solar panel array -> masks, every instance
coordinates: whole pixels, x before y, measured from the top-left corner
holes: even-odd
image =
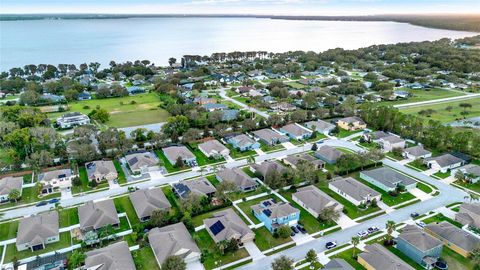
[[[225,229],[224,225],[220,222],[222,221],[218,221],[214,223],[214,224],[209,227],[210,231],[215,235],[216,235],[222,231],[224,229]]]
[[[272,213],[270,209],[266,209],[262,211],[266,216],[270,217],[270,216]]]

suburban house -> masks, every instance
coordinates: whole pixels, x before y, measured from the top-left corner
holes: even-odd
[[[21,251],[29,249],[33,251],[44,249],[46,245],[60,241],[59,228],[59,216],[57,211],[51,211],[49,212],[40,214],[20,219],[15,243],[18,251]]]
[[[392,151],[394,149],[404,149],[406,144],[405,140],[397,136],[391,135],[378,139],[378,143],[383,151],[388,152]]]
[[[351,177],[345,178],[338,177],[329,182],[329,189],[330,189],[345,198],[352,203],[357,206],[361,204],[368,204],[373,200],[380,201],[381,197],[380,193],[367,186]]]
[[[151,168],[156,167],[159,162],[158,158],[152,153],[150,152],[138,152],[140,153],[136,153],[130,154],[125,156],[125,159],[131,171],[136,174],[144,173],[148,172]]]
[[[196,261],[200,259],[200,250],[183,223],[179,221],[179,223],[174,224],[159,228],[160,227],[155,227],[148,232],[148,239],[156,259],[158,265],[162,265],[166,258],[170,256],[180,256],[186,263]]]
[[[105,270],[132,270],[136,269],[129,247],[126,241],[121,241],[102,248],[95,249],[87,252],[86,253],[85,265],[86,269]]]
[[[214,213],[211,218],[204,219],[204,225],[207,231],[213,239],[216,244],[224,240],[229,241],[234,238],[241,245],[254,240],[255,234],[243,221],[234,211],[234,210],[230,208],[225,210]]]
[[[284,126],[280,128],[280,132],[284,133],[289,137],[292,139],[298,140],[298,141],[307,139],[311,138],[312,134],[312,131],[295,123],[291,123]]]
[[[417,145],[412,147],[406,148],[403,151],[403,155],[405,158],[414,160],[419,159],[424,159],[429,158],[433,155],[432,154],[430,151],[423,149],[425,148],[421,145]]]
[[[395,190],[400,187],[404,187],[406,191],[416,188],[417,182],[412,178],[393,169],[389,167],[381,167],[376,169],[365,171],[360,171],[360,177],[364,180],[380,188],[385,191],[390,192]]]
[[[316,169],[318,170],[324,168],[325,162],[322,160],[316,158],[311,155],[304,153],[296,155],[292,155],[285,157],[282,161],[286,164],[295,169],[297,169],[297,165],[302,162],[304,162],[310,164]]]
[[[458,253],[463,256],[467,258],[472,250],[480,245],[480,239],[473,235],[461,229],[446,221],[441,221],[443,222],[429,224],[423,229],[430,234],[442,241],[444,245]]]
[[[134,192],[129,195],[131,201],[136,213],[138,217],[141,221],[145,221],[149,219],[152,214],[155,210],[167,210],[171,208],[171,205],[160,187],[149,189],[141,189]]]
[[[226,109],[221,111],[222,116],[221,117],[221,121],[222,121],[226,122],[236,120],[238,116],[239,110],[235,109]]]
[[[321,269],[325,270],[355,270],[350,264],[343,259],[333,258],[326,264],[325,264],[324,268]]]
[[[464,225],[480,228],[480,203],[462,203],[460,206],[459,212],[455,214],[455,220],[459,222]]]
[[[88,92],[86,91],[84,91],[80,93],[79,92],[77,100],[81,101],[84,100],[90,100],[92,99],[92,95]]]
[[[273,172],[276,172],[281,175],[282,174],[286,171],[285,167],[279,163],[274,161],[265,161],[260,164],[254,163],[250,165],[250,167],[251,171],[258,175],[263,179],[264,179],[270,174]]]
[[[216,99],[212,98],[204,97],[199,97],[194,99],[194,103],[201,105],[217,103]]]
[[[78,212],[80,224],[80,228],[83,232],[87,232],[93,230],[95,231],[107,225],[111,225],[114,227],[119,227],[120,222],[114,203],[112,199],[105,200],[96,202],[90,201],[86,202],[85,204],[78,207]]]
[[[425,159],[425,163],[428,167],[429,168],[440,171],[440,172],[445,173],[449,170],[459,167],[463,165],[465,161],[462,159],[457,157],[450,154],[444,154],[442,155],[437,157],[433,157]]]
[[[260,148],[260,143],[257,142],[253,139],[244,134],[239,134],[241,135],[234,136],[227,139],[227,142],[232,145],[235,149],[237,149],[241,151],[245,151],[252,150]]]
[[[357,259],[358,263],[365,267],[366,269],[371,270],[415,270],[415,269],[381,245],[376,243],[370,245],[366,245],[363,252],[359,254]]]
[[[225,146],[222,144],[217,140],[209,140],[198,145],[198,149],[206,156],[209,158],[214,158],[216,159],[228,156],[230,154],[230,150]]]
[[[202,107],[203,108],[207,111],[210,112],[222,110],[229,108],[226,105],[218,103],[206,103],[208,104],[203,104]]]
[[[351,117],[348,117],[340,119],[337,122],[338,127],[350,131],[362,130],[366,128],[367,126],[365,122],[360,118],[355,116]]]
[[[21,197],[22,191],[23,181],[23,177],[17,177],[7,176],[7,177],[0,179],[0,203],[9,201],[9,195],[12,190],[16,190],[19,191]]]
[[[221,182],[225,181],[229,181],[235,183],[239,190],[244,192],[251,191],[256,189],[258,185],[258,183],[254,180],[241,169],[239,168],[228,168],[216,173],[216,179]]]
[[[201,178],[199,179],[190,180],[186,181],[182,181],[178,183],[173,184],[173,190],[176,195],[180,198],[185,199],[191,194],[199,196],[205,196],[209,197],[213,196],[217,189],[205,178]]]
[[[59,127],[63,129],[75,127],[75,126],[86,125],[90,124],[90,120],[88,116],[79,112],[71,112],[65,114],[58,118],[57,118],[56,122]]]
[[[324,209],[329,208],[333,208],[337,211],[343,211],[343,205],[339,203],[335,200],[313,185],[308,186],[297,189],[297,192],[292,194],[292,200],[297,203],[315,217],[317,218]]]
[[[476,182],[480,181],[480,166],[475,164],[467,164],[467,165],[460,167],[451,171],[451,175],[454,176],[459,171],[461,171],[466,179],[471,183],[478,183]]]
[[[47,194],[58,191],[60,189],[70,189],[72,185],[72,179],[79,175],[74,174],[71,169],[61,169],[59,170],[49,171],[38,174],[38,180],[42,185],[42,189],[41,194]]]
[[[197,163],[195,155],[186,147],[184,146],[169,146],[171,147],[162,148],[162,150],[164,154],[170,163],[171,164],[175,166],[177,165],[178,160],[182,160],[183,164],[187,165],[191,167],[197,166]]]
[[[305,126],[309,129],[312,130],[319,132],[323,134],[329,134],[334,128],[335,130],[335,125],[331,123],[322,120],[319,120],[315,121],[310,121],[303,124]]]
[[[427,269],[431,269],[435,268],[435,264],[440,257],[441,257],[443,245],[441,241],[425,232],[416,225],[406,225],[396,240],[397,243],[396,248],[411,259],[417,263],[421,265]]]
[[[369,132],[362,135],[362,137],[365,141],[370,142],[377,142],[382,138],[386,137],[391,136],[390,134],[383,131],[372,131],[374,132]]]
[[[319,148],[314,154],[314,156],[324,161],[329,164],[333,164],[337,162],[337,161],[343,154],[342,152],[333,147],[326,145],[324,145]]]
[[[273,233],[277,230],[278,227],[285,225],[289,226],[293,226],[297,224],[300,217],[300,211],[288,203],[286,202],[276,202],[272,198],[267,200],[263,201],[256,205],[251,206],[251,209],[256,218],[263,223],[268,230]]]
[[[255,139],[265,144],[270,145],[275,145],[281,143],[290,141],[288,137],[284,135],[274,131],[270,129],[265,128],[265,129],[258,130],[253,132],[252,133]]]
[[[87,172],[88,180],[91,181],[95,181],[99,183],[100,182],[104,180],[110,181],[114,180],[118,178],[118,174],[114,165],[113,161],[107,160],[101,160],[97,161],[94,161],[86,163],[85,166]]]

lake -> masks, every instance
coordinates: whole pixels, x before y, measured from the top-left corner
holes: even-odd
[[[193,18],[142,18],[120,19],[2,21],[0,23],[0,70],[6,70],[12,67],[22,67],[27,64],[72,64],[97,61],[106,66],[111,59],[118,62],[148,59],[157,64],[166,65],[169,57],[179,58],[186,54],[209,55],[215,52],[252,51],[284,52],[291,50],[309,50],[317,52],[338,47],[353,49],[378,44],[431,40],[443,38],[460,38],[477,34],[475,33],[425,28],[402,23],[386,22],[318,21],[281,20],[258,18]]]

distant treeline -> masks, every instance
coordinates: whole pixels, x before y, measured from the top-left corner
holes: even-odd
[[[49,20],[62,19],[114,19],[137,18],[178,18],[187,17],[210,18],[263,18],[293,20],[310,20],[333,21],[390,21],[408,23],[415,25],[433,28],[464,31],[480,32],[480,14],[470,15],[463,14],[451,15],[382,15],[360,16],[286,16],[264,15],[243,15],[221,14],[0,14],[0,21],[27,20]]]

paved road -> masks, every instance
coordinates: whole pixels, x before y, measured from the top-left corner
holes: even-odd
[[[414,107],[418,106],[435,104],[455,101],[471,99],[473,98],[480,97],[480,94],[468,94],[466,95],[453,97],[447,98],[438,99],[425,101],[417,102],[402,104],[395,105],[392,107],[401,108]]]
[[[241,107],[246,110],[253,112],[265,118],[269,118],[269,114],[266,113],[255,108],[249,106],[230,97],[228,97],[226,91],[229,88],[220,88],[219,91],[220,89],[219,95],[226,100],[230,101]]]

